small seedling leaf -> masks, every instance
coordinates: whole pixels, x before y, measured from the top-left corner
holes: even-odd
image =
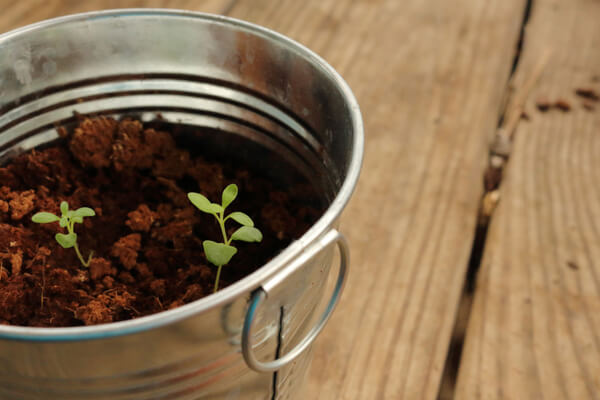
[[[79,216],[73,216],[72,219],[73,222],[78,223],[83,223],[83,217]]]
[[[59,221],[59,217],[51,213],[47,212],[39,212],[32,216],[32,221],[36,223],[49,223]]]
[[[66,201],[62,201],[60,205],[60,208],[62,215],[66,215],[68,213],[69,209],[68,203]]]
[[[77,217],[89,217],[94,216],[96,215],[94,210],[92,208],[86,207],[82,207],[74,211],[74,216]]]
[[[75,233],[71,233],[67,234],[57,233],[55,236],[56,241],[64,248],[67,249],[72,247],[76,244],[77,238],[77,234]]]
[[[213,209],[212,204],[206,197],[201,194],[193,192],[188,193],[188,198],[193,205],[203,212],[211,214],[215,212]]]
[[[253,227],[254,227],[254,224],[252,220],[249,216],[242,212],[232,212],[227,218],[231,218],[237,222],[244,226]]]
[[[203,245],[204,251],[209,262],[213,264],[218,267],[226,265],[237,252],[236,248],[232,246],[208,240],[204,240]]]
[[[210,212],[213,213],[222,213],[224,210],[224,208],[220,205],[216,203],[211,203],[210,207],[212,211]]]
[[[238,192],[238,188],[236,184],[230,184],[223,190],[222,197],[222,205],[223,209],[224,209],[234,201],[237,196]]]
[[[242,226],[231,235],[231,240],[238,240],[248,242],[260,242],[262,239],[262,233],[256,228],[248,226]]]
[[[60,228],[61,227],[65,228],[68,224],[68,220],[67,216],[62,216],[59,221]]]

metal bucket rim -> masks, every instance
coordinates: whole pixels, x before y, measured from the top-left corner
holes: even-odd
[[[127,335],[157,328],[188,318],[232,301],[242,294],[257,288],[290,261],[297,257],[305,248],[313,243],[329,229],[340,215],[351,197],[359,177],[363,157],[364,143],[363,123],[359,106],[349,86],[339,74],[321,57],[303,45],[285,36],[267,28],[231,17],[186,10],[153,8],[127,8],[97,11],[68,15],[42,21],[19,28],[0,35],[0,46],[8,39],[31,31],[44,29],[53,26],[81,21],[108,18],[135,18],[147,16],[161,16],[167,18],[189,18],[218,23],[240,28],[269,40],[281,43],[290,49],[295,50],[331,79],[340,90],[349,109],[353,130],[352,152],[346,176],[337,194],[325,212],[313,226],[298,239],[267,263],[249,275],[216,293],[177,308],[130,320],[90,326],[50,328],[44,328],[4,325],[0,325],[0,339],[32,341],[71,341],[88,340]]]

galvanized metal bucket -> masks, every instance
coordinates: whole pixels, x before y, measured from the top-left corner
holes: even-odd
[[[100,113],[118,116],[134,110],[144,119],[153,119],[158,111],[165,120],[234,133],[283,155],[320,186],[331,201],[327,211],[310,230],[258,271],[217,293],[177,309],[134,320],[90,327],[54,328],[0,327],[0,399],[245,399],[298,398],[311,356],[311,345],[332,312],[344,284],[348,260],[347,243],[335,228],[337,219],[351,195],[358,178],[363,150],[363,129],[359,108],[349,88],[334,70],[308,49],[270,30],[229,18],[181,11],[143,9],[108,11],[70,16],[35,24],[0,36],[0,161],[57,138],[54,125],[67,123],[75,113]],[[323,294],[336,243],[341,255],[334,292]]]

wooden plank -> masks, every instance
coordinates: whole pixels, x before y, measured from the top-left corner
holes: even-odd
[[[513,0],[491,4],[470,0],[453,0],[441,3],[412,0],[339,1],[283,2],[206,0],[72,1],[55,0],[19,2],[0,0],[3,10],[0,20],[1,31],[50,17],[101,8],[155,6],[225,12],[233,5],[232,15],[268,26],[293,37],[320,53],[342,73],[354,89],[364,112],[367,132],[367,145],[363,176],[353,200],[343,218],[342,227],[353,245],[353,269],[342,304],[317,345],[307,398],[335,399],[396,398],[432,399],[436,395],[471,244],[488,140],[494,129],[525,0]]]
[[[573,93],[577,87],[590,87],[600,92],[600,3],[586,0],[563,2],[536,0],[533,4],[531,19],[526,31],[523,53],[515,79],[515,87],[522,86],[546,49],[553,49],[550,60],[525,106],[532,120],[519,122],[515,135],[515,143],[502,186],[500,203],[492,222],[482,265],[460,370],[456,399],[600,399],[600,243],[599,171],[600,167],[600,102],[596,102],[594,111],[584,109],[581,98]],[[543,95],[553,102],[563,97],[573,108],[568,112],[552,109],[544,113],[536,110],[534,102]]]
[[[5,32],[12,29],[39,21],[64,15],[92,11],[101,9],[150,7],[183,9],[214,13],[222,13],[227,11],[236,0],[84,0],[32,0],[22,1],[0,0],[0,32]]]
[[[346,78],[358,97],[366,123],[366,151],[362,176],[352,201],[342,219],[342,230],[350,239],[352,250],[351,274],[340,307],[317,342],[305,399],[432,399],[436,397],[471,247],[489,140],[495,129],[502,96],[511,66],[525,3],[521,0],[489,2],[472,0],[455,0],[440,2],[418,0],[360,1],[340,0],[296,1],[239,0],[233,8],[231,15],[269,27],[294,38],[322,55]]]

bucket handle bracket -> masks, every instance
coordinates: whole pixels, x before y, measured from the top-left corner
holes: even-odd
[[[349,251],[347,242],[344,236],[336,230],[334,228],[326,234],[314,245],[307,249],[297,261],[292,263],[273,278],[256,290],[252,294],[244,322],[241,339],[242,345],[242,353],[246,363],[252,369],[258,372],[272,372],[280,369],[292,361],[311,345],[322,330],[336,306],[344,286],[347,274],[349,259]],[[284,355],[272,361],[264,362],[257,359],[252,350],[252,341],[251,341],[254,319],[258,308],[268,296],[269,292],[299,268],[307,263],[311,259],[334,243],[337,244],[340,254],[340,262],[336,284],[330,299],[325,310],[314,327],[308,333],[296,346]]]

